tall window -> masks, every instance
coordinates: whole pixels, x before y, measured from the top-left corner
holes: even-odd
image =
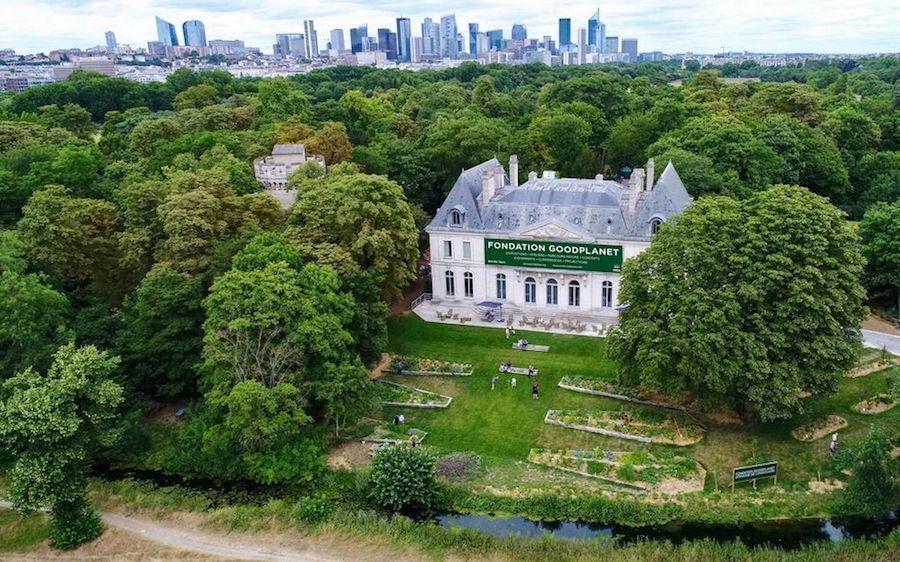
[[[498,300],[504,300],[507,298],[506,275],[501,273],[496,275],[496,296]]]
[[[471,242],[465,241],[463,243],[463,258],[466,259],[471,259],[472,257],[471,246]]]
[[[451,297],[455,295],[455,282],[454,273],[451,271],[445,271],[445,280],[446,296]]]
[[[601,287],[601,307],[613,307],[613,285],[611,281],[603,281]]]
[[[551,279],[547,281],[546,288],[546,303],[549,305],[558,305],[558,283],[555,279]]]
[[[529,277],[525,279],[525,302],[533,304],[536,303],[536,283],[534,278]]]
[[[452,258],[452,243],[450,240],[446,240],[443,242],[444,250],[444,257],[447,258]]]
[[[650,234],[653,235],[657,234],[660,228],[663,221],[660,218],[656,217],[650,220]]]
[[[570,281],[568,288],[568,300],[569,306],[574,307],[580,307],[580,284],[576,281]]]
[[[451,226],[462,226],[462,214],[458,209],[453,209],[450,213],[450,220]]]
[[[473,274],[470,272],[464,272],[464,296],[470,298],[474,296],[474,287]]]

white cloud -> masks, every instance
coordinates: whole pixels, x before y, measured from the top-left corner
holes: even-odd
[[[278,0],[77,0],[0,0],[0,48],[9,47],[21,52],[46,51],[56,48],[104,44],[103,32],[113,29],[119,42],[140,46],[155,38],[154,16],[158,15],[179,27],[184,20],[199,19],[205,23],[208,38],[239,38],[268,52],[277,32],[303,32],[303,19],[314,18],[323,49],[330,29],[338,27],[346,30],[365,21],[372,36],[378,27],[395,28],[395,17],[411,17],[416,35],[425,15],[436,19],[447,12],[446,3],[433,0],[410,0],[379,4],[358,0],[308,0],[301,5]],[[600,16],[606,22],[608,35],[639,38],[640,50],[715,52],[721,49],[778,52],[900,52],[900,11],[895,2],[884,0],[857,0],[850,5],[839,0],[674,0],[646,0],[638,4],[633,2],[603,3]],[[462,0],[453,4],[460,32],[466,33],[468,22],[478,22],[482,29],[504,28],[507,37],[514,22],[526,23],[531,37],[557,36],[559,17],[571,17],[574,36],[596,9],[596,4],[585,2],[558,4],[544,0],[495,0],[490,3]]]

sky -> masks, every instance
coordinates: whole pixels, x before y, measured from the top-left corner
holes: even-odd
[[[414,35],[421,35],[421,19],[455,13],[458,29],[466,36],[469,22],[479,22],[481,30],[502,28],[508,38],[513,22],[525,23],[529,37],[558,36],[558,18],[571,18],[573,40],[577,40],[577,31],[598,8],[597,3],[538,0],[458,0],[454,1],[414,0],[387,2],[348,0],[305,0],[294,2],[282,0],[0,0],[0,48],[13,48],[19,53],[44,52],[57,48],[88,47],[104,44],[104,31],[114,30],[118,42],[138,47],[156,39],[155,15],[175,24],[182,40],[181,23],[194,18],[205,22],[207,39],[243,39],[247,44],[271,53],[275,33],[303,32],[303,19],[314,19],[321,49],[325,48],[330,29],[343,28],[349,46],[348,29],[367,22],[372,37],[380,26],[396,30],[395,17],[411,17]],[[714,53],[723,51],[849,53],[900,52],[900,2],[893,0],[623,0],[600,3],[601,20],[607,24],[607,35],[639,38],[639,51]]]

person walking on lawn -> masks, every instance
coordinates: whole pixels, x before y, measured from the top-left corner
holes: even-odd
[[[492,378],[491,383],[491,390],[494,390],[497,382],[498,381],[498,377],[496,375]]]
[[[515,389],[517,385],[517,381],[515,376],[514,375],[511,379],[511,388]]]
[[[538,399],[539,393],[539,384],[536,380],[532,386],[532,394],[534,400]]]

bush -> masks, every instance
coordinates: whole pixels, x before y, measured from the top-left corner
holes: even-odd
[[[479,475],[481,471],[481,464],[480,457],[473,453],[463,452],[453,452],[438,459],[436,465],[437,474],[441,478],[446,480],[457,481],[467,480],[475,477]]]
[[[82,501],[72,503],[58,504],[53,509],[53,526],[51,536],[51,546],[63,550],[73,550],[83,543],[93,540],[102,534],[103,528],[99,515],[89,506]]]
[[[303,521],[310,524],[316,524],[321,522],[328,518],[331,513],[331,503],[329,499],[321,495],[319,496],[310,496],[300,498],[296,508],[297,517]]]
[[[371,484],[371,494],[374,501],[378,506],[395,511],[422,509],[426,510],[434,507],[438,494],[438,487],[435,476],[435,459],[429,452],[421,448],[410,448],[403,446],[395,446],[381,449],[376,455],[372,463]]]
[[[890,455],[890,445],[886,436],[878,430],[873,430],[869,437],[858,446],[854,456],[853,471],[843,495],[843,502],[849,511],[871,517],[880,517],[885,515],[894,504],[900,491],[894,462]]]

